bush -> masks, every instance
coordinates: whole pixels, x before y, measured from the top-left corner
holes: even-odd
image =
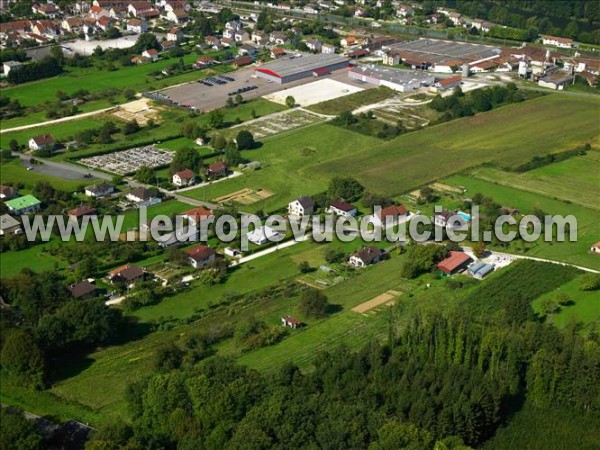
[[[326,316],[329,305],[327,300],[327,296],[320,290],[312,288],[308,288],[301,293],[300,298],[300,308],[303,314],[310,317],[319,318]]]
[[[252,149],[255,145],[254,137],[250,132],[246,130],[241,130],[238,134],[236,138],[236,142],[238,150]]]

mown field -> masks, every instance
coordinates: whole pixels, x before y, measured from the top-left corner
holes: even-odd
[[[370,190],[389,195],[396,195],[440,178],[486,163],[493,163],[501,167],[513,167],[530,160],[534,156],[567,150],[588,143],[598,148],[600,98],[572,98],[561,95],[549,95],[522,103],[510,105],[485,113],[430,127],[422,131],[406,134],[383,144],[305,168],[303,173],[318,177],[330,177],[336,175],[354,176]]]
[[[373,104],[393,97],[398,94],[394,91],[385,87],[378,87],[380,88],[366,89],[359,92],[323,102],[307,107],[306,109],[322,114],[332,115],[336,115],[344,111],[351,111],[362,106]]]
[[[242,176],[201,188],[184,192],[185,196],[206,201],[246,188],[255,189],[266,189],[275,194],[267,199],[253,204],[240,206],[241,210],[254,212],[259,210],[274,211],[282,208],[292,199],[298,196],[315,194],[326,189],[329,176],[313,177],[304,170],[311,165],[339,158],[370,148],[380,142],[378,139],[369,137],[326,124],[317,124],[300,130],[274,136],[264,140],[263,145],[259,148],[243,152],[242,156],[246,159],[260,161],[263,167],[259,170],[247,172]]]
[[[500,169],[486,167],[477,169],[472,172],[473,176],[480,179],[509,186],[548,197],[574,203],[588,208],[600,210],[600,160],[600,151],[590,151],[587,155],[571,158],[567,160],[522,173],[507,172]]]

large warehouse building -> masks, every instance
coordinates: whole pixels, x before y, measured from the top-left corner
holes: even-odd
[[[260,77],[276,83],[283,84],[310,77],[320,77],[326,75],[335,70],[346,68],[348,65],[348,59],[336,54],[300,54],[300,55],[285,59],[278,60],[267,63],[255,69],[255,74]]]
[[[394,69],[386,67],[373,65],[356,65],[348,72],[348,76],[353,79],[379,86],[385,86],[400,92],[408,92],[416,90],[422,87],[430,86],[436,81],[433,75],[426,72]]]

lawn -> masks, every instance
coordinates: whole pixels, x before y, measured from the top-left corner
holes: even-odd
[[[103,116],[97,116],[73,120],[42,127],[0,134],[0,147],[4,149],[8,148],[8,144],[11,139],[15,139],[19,144],[27,146],[29,139],[34,136],[49,133],[57,140],[67,140],[73,137],[73,135],[81,131],[89,129],[97,129],[104,123]],[[122,122],[114,118],[117,124]]]
[[[587,155],[580,156],[522,173],[507,172],[500,169],[484,167],[473,170],[472,175],[480,179],[509,186],[548,197],[574,203],[588,208],[600,210],[600,155],[600,151],[591,150]]]
[[[443,177],[486,163],[493,163],[501,167],[513,167],[529,160],[534,156],[567,150],[588,143],[598,148],[598,115],[600,100],[593,98],[573,98],[555,94],[516,104],[509,105],[492,111],[426,128],[421,131],[409,133],[377,146],[327,161],[304,169],[304,173],[327,178],[337,175],[354,176],[365,185],[368,190],[388,195],[396,195]]]
[[[391,89],[384,87],[378,87],[380,88],[368,89],[338,98],[313,105],[306,108],[308,110],[323,114],[332,115],[336,115],[344,111],[351,111],[365,105],[369,105],[375,103],[394,97],[397,93]]]
[[[37,244],[29,248],[18,251],[11,251],[0,254],[0,277],[12,277],[19,274],[25,268],[38,272],[48,271],[53,269],[55,265],[62,269],[66,265],[52,256],[44,252],[45,244],[41,244]],[[58,243],[58,238],[53,239]]]
[[[482,193],[503,206],[507,206],[519,209],[524,214],[532,212],[534,208],[539,208],[547,214],[572,215],[576,217],[578,227],[577,242],[545,242],[541,240],[532,244],[525,254],[531,256],[556,260],[584,266],[600,270],[600,258],[589,251],[592,244],[598,241],[600,234],[600,224],[598,220],[598,212],[575,204],[557,200],[506,186],[485,181],[466,175],[456,175],[444,180],[445,183],[466,188],[465,196],[470,197],[477,193]],[[510,252],[523,253],[520,244],[516,242],[509,247]]]
[[[148,221],[159,215],[165,215],[170,217],[193,208],[193,206],[174,200],[170,200],[150,207],[146,210]],[[134,228],[139,228],[140,213],[140,209],[133,209],[124,213],[123,230],[130,230]]]
[[[241,210],[253,212],[260,210],[273,211],[283,208],[291,199],[303,195],[312,195],[326,190],[329,178],[325,176],[313,177],[307,168],[312,165],[347,156],[357,152],[361,152],[377,144],[379,140],[325,124],[318,124],[295,132],[293,131],[265,139],[262,146],[257,149],[243,152],[242,156],[247,159],[262,162],[262,169],[247,172],[242,176],[185,192],[186,196],[201,200],[208,200],[234,192],[244,188],[265,189],[273,193],[271,197],[250,205],[239,205]]]
[[[19,100],[23,106],[39,105],[47,101],[56,101],[56,91],[61,90],[69,94],[83,86],[91,92],[96,92],[105,89],[124,89],[129,88],[139,91],[149,91],[205,77],[216,71],[221,72],[227,70],[227,66],[218,66],[214,69],[195,71],[158,80],[150,74],[154,72],[159,72],[163,69],[177,63],[178,57],[169,59],[162,59],[154,63],[124,67],[120,67],[117,71],[108,72],[97,67],[83,68],[67,68],[65,73],[57,77],[42,80],[8,88],[2,90],[2,95]],[[189,54],[183,57],[185,64],[191,64],[197,60],[198,54]]]
[[[563,285],[551,292],[547,293],[535,300],[532,304],[533,309],[537,312],[543,315],[542,308],[544,301],[548,299],[555,300],[559,294],[567,294],[573,303],[562,307],[558,313],[551,315],[546,319],[550,322],[554,324],[559,328],[563,328],[572,323],[580,323],[583,327],[582,331],[586,334],[592,331],[600,332],[600,297],[598,291],[583,291],[579,289],[582,281],[582,275]]]

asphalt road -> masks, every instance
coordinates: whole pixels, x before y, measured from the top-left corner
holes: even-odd
[[[59,162],[46,159],[34,158],[43,163],[39,165],[31,165],[33,171],[60,178],[70,180],[89,180],[92,178],[108,180],[112,179],[111,175],[101,172],[92,170],[72,164],[64,162]],[[18,156],[22,161],[24,166],[30,166],[29,161],[32,158],[31,155],[27,155],[19,153],[13,153],[13,156]]]

